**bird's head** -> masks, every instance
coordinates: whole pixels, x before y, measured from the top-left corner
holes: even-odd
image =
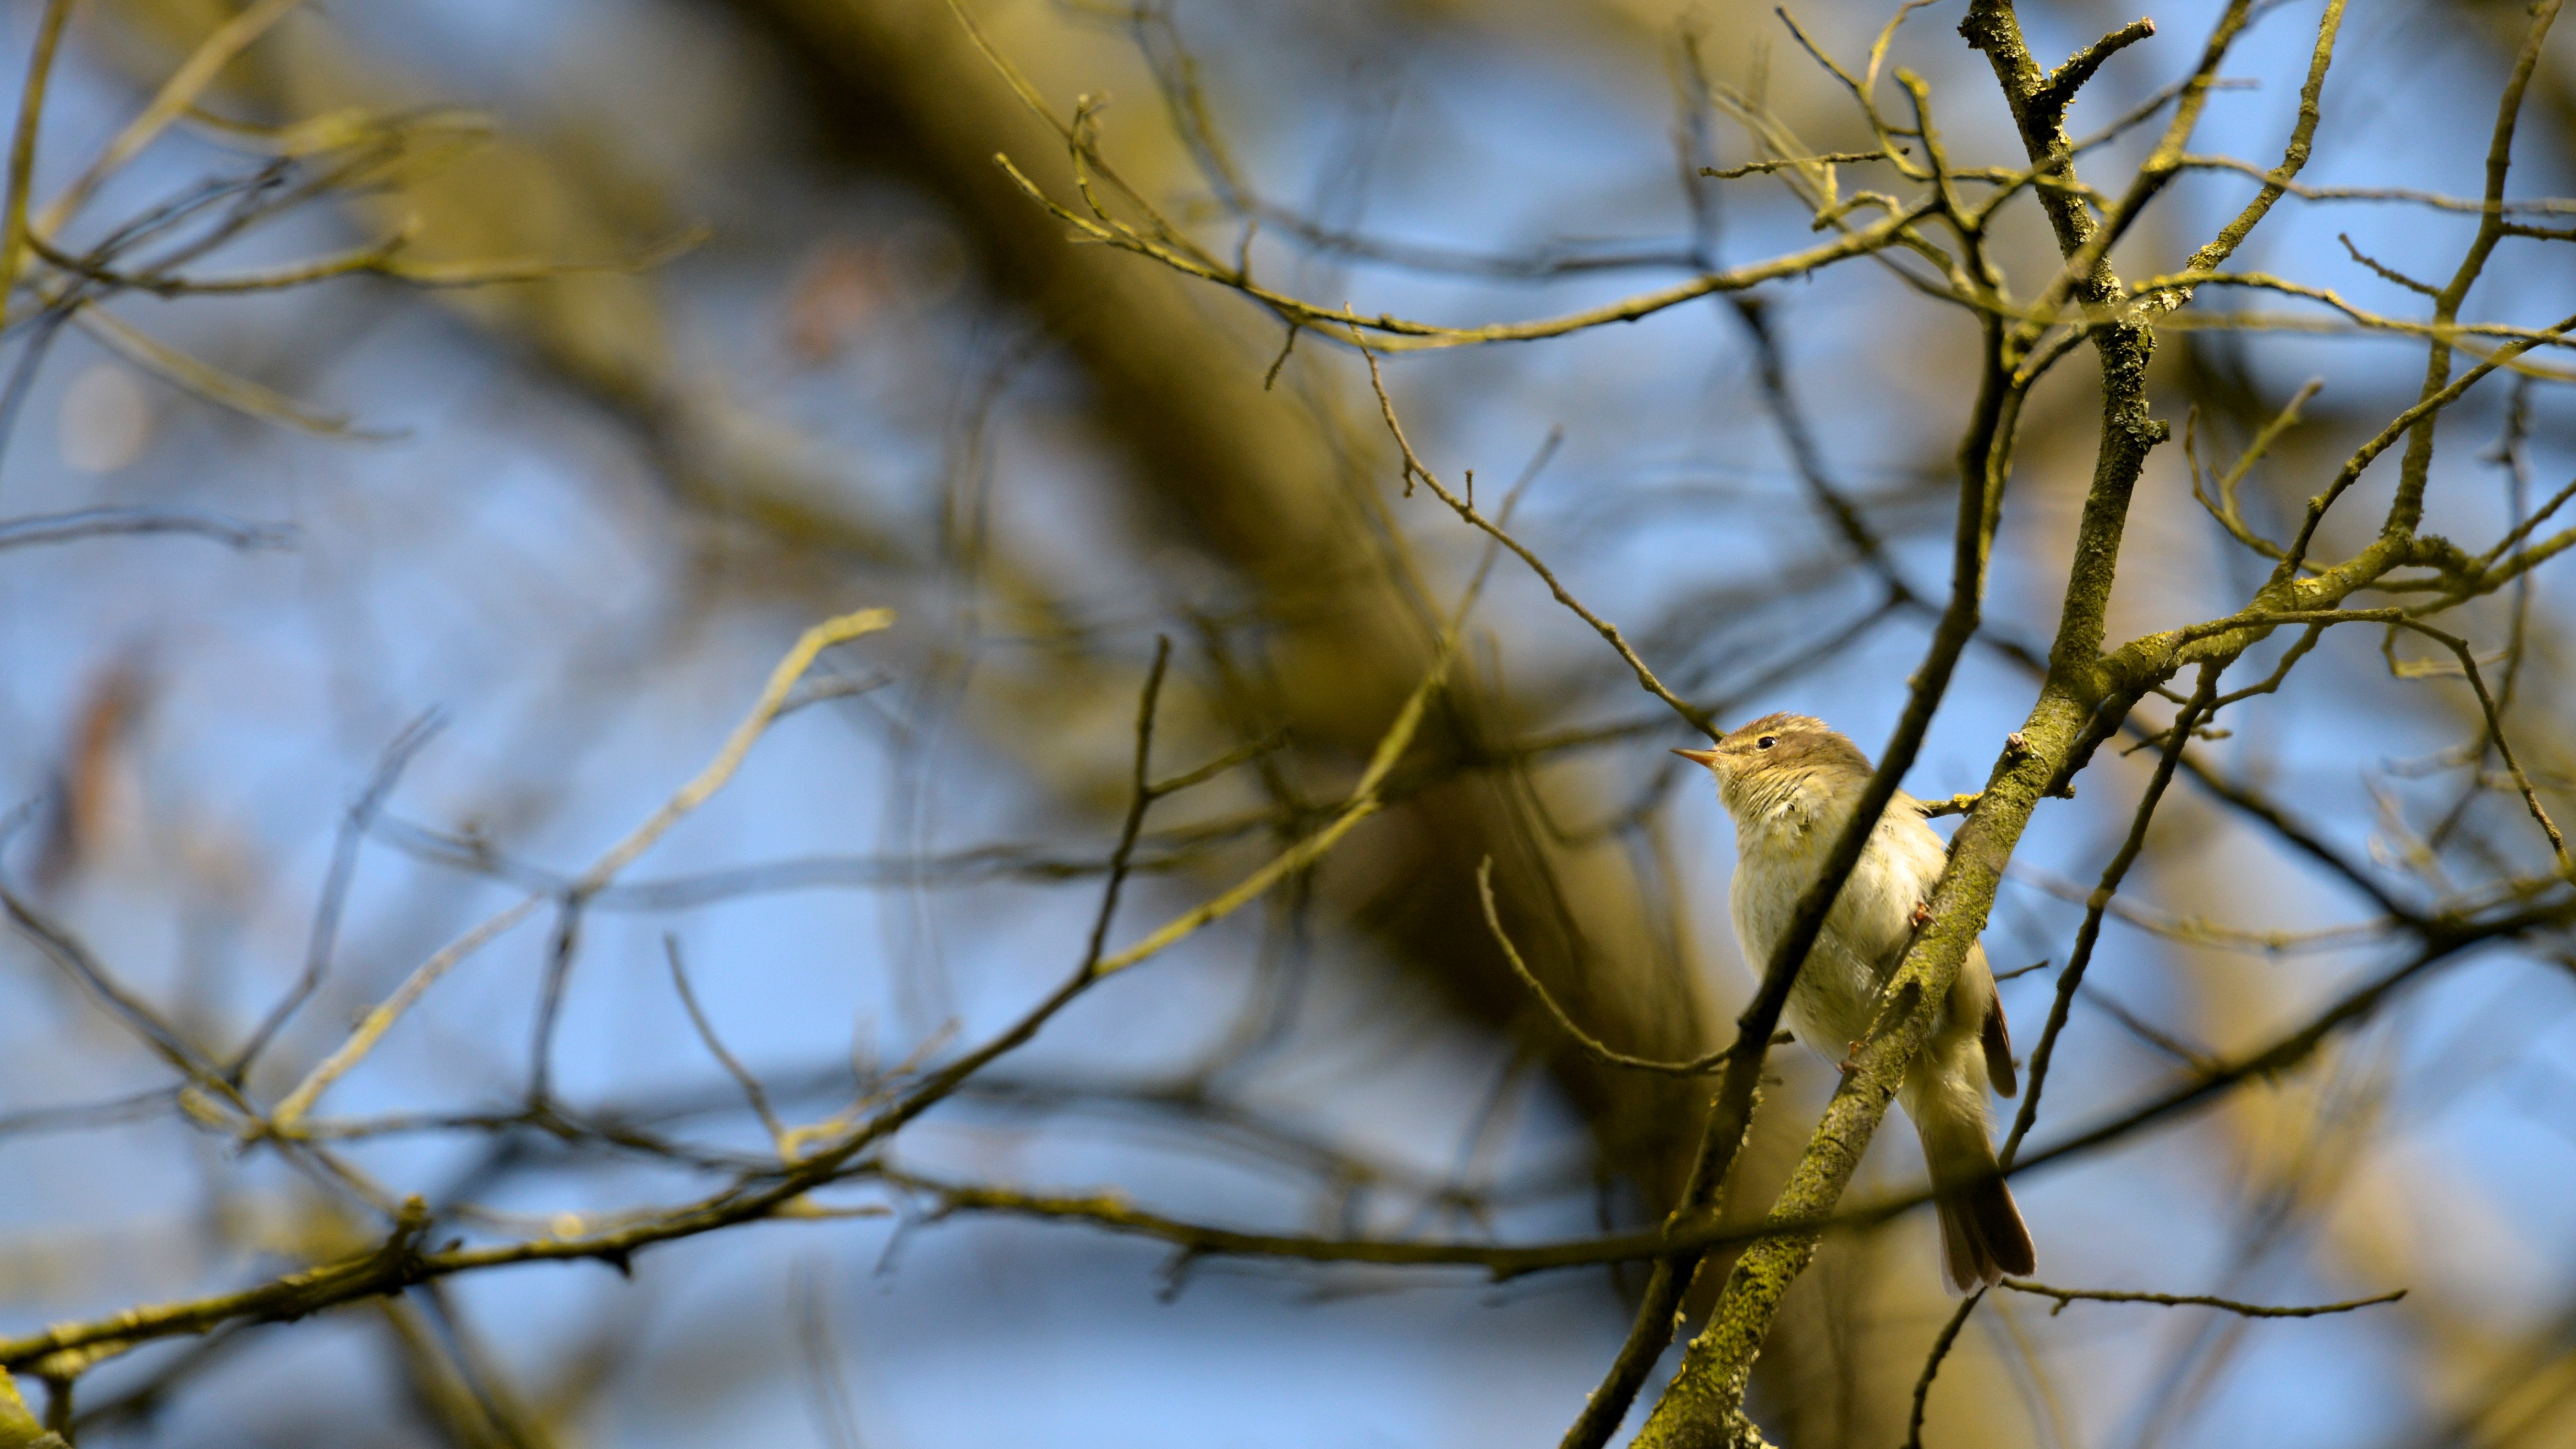
[[[1673,752],[1708,768],[1716,779],[1723,803],[1740,818],[1747,809],[1765,811],[1810,795],[1829,797],[1858,788],[1872,773],[1868,759],[1848,738],[1810,716],[1774,713],[1748,723],[1725,735],[1710,749],[1678,749]]]

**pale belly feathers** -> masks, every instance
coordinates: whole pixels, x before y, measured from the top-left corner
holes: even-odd
[[[1879,989],[1901,960],[1915,907],[1926,898],[1945,862],[1945,844],[1924,822],[1914,801],[1900,793],[1881,818],[1875,839],[1847,881],[1810,956],[1797,978],[1783,1013],[1793,1034],[1830,1060],[1842,1060],[1850,1045],[1865,1037],[1879,1007]],[[1803,891],[1812,883],[1846,815],[1786,805],[1761,820],[1739,826],[1739,862],[1730,891],[1732,912],[1747,965],[1758,976],[1766,967]]]

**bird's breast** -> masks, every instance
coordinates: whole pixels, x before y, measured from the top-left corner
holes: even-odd
[[[1912,930],[1912,914],[1936,881],[1944,859],[1942,843],[1901,800],[1885,816],[1844,885],[1792,989],[1789,1011],[1791,1029],[1831,1058],[1864,1035],[1876,1013],[1878,992],[1899,963]],[[1730,891],[1730,904],[1748,967],[1763,972],[1794,916],[1799,898],[1817,879],[1841,823],[1818,820],[1801,829],[1742,829],[1738,869]]]

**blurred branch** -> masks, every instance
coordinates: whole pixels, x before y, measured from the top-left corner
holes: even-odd
[[[2248,1318],[2308,1318],[2349,1312],[2366,1307],[2396,1302],[2406,1297],[2408,1290],[2402,1289],[2371,1297],[2314,1306],[2271,1306],[2250,1304],[2213,1296],[2102,1290],[2060,1289],[2036,1282],[2006,1279],[1997,1286],[2018,1292],[2055,1299],[2050,1316],[2061,1313],[2071,1301],[2142,1303],[2170,1306],[2202,1306],[2216,1308]]]
[[[594,894],[681,818],[725,786],[800,678],[822,649],[892,626],[891,610],[869,609],[835,617],[809,628],[773,671],[757,703],[699,775],[604,854],[572,884],[568,893],[577,899]],[[348,1038],[280,1101],[265,1123],[265,1131],[286,1137],[325,1089],[361,1061],[399,1017],[451,966],[531,914],[544,897],[532,896],[475,926],[413,972],[390,998],[369,1012]]]
[[[248,522],[190,510],[149,507],[96,507],[59,513],[0,520],[0,550],[62,543],[101,537],[177,534],[213,539],[241,551],[286,550],[295,547],[299,532],[292,525]]]
[[[38,24],[9,154],[5,216],[0,218],[0,319],[4,319],[21,274],[30,232],[28,208],[40,121],[60,41],[73,6],[73,0],[49,0]]]
[[[1835,262],[1866,255],[1897,243],[1902,232],[1934,211],[1935,203],[1925,202],[1829,242],[1762,262],[1715,273],[1621,301],[1538,321],[1453,328],[1381,313],[1373,317],[1320,306],[1267,288],[1245,277],[1194,257],[1118,222],[1090,220],[1053,201],[1005,157],[995,160],[1024,194],[1088,239],[1139,254],[1194,277],[1228,286],[1261,303],[1286,323],[1331,335],[1331,329],[1362,329],[1383,335],[1373,344],[1390,352],[1552,338],[1615,323],[1631,322],[1705,296],[1745,290],[1776,279],[1813,273]]]
[[[145,333],[97,307],[77,302],[69,312],[70,321],[106,348],[160,379],[218,406],[255,418],[321,436],[383,441],[400,435],[360,428],[345,414],[324,412],[255,381],[210,364]]]
[[[1346,330],[1353,346],[1363,353],[1382,416],[1401,453],[1407,484],[1417,478],[1465,521],[1520,558],[1547,586],[1556,600],[1592,628],[1632,670],[1640,686],[1712,740],[1720,734],[1707,712],[1673,694],[1641,659],[1616,626],[1591,611],[1566,590],[1556,576],[1536,554],[1474,508],[1472,500],[1472,473],[1467,477],[1468,498],[1452,492],[1422,464],[1404,433],[1373,352],[1354,327]]]
[[[281,124],[222,123],[226,137],[290,157],[346,145],[403,125],[475,137],[471,152],[442,149],[450,164],[400,175],[393,185],[348,198],[365,232],[416,235],[399,266],[415,285],[444,286],[459,312],[525,347],[539,365],[612,408],[636,428],[674,484],[692,501],[756,523],[781,539],[883,562],[911,554],[891,520],[878,517],[846,475],[847,462],[733,401],[718,379],[689,371],[675,358],[654,289],[629,272],[694,239],[686,230],[662,248],[639,248],[598,155],[522,136],[494,135],[489,121],[416,101],[428,95],[422,83],[356,51],[313,16],[290,16],[207,85],[235,104]],[[92,0],[135,38],[157,39],[183,59],[164,85],[173,86],[248,15],[209,0]],[[492,286],[487,283],[541,279],[544,285]],[[607,263],[553,260],[614,257]]]
[[[815,1416],[830,1449],[861,1449],[855,1412],[831,1330],[829,1307],[816,1274],[798,1273],[793,1286],[798,1341],[812,1393]]]
[[[199,1332],[233,1320],[291,1318],[442,1277],[514,1264],[595,1259],[619,1265],[641,1248],[754,1221],[793,1216],[808,1190],[846,1178],[886,1176],[888,1169],[859,1155],[950,1093],[990,1061],[1025,1041],[1092,978],[1082,973],[992,1042],[928,1077],[826,1150],[748,1176],[741,1187],[607,1230],[488,1246],[419,1250],[430,1219],[418,1198],[407,1204],[392,1236],[377,1249],[236,1292],[122,1313],[96,1322],[60,1324],[38,1334],[0,1341],[0,1368],[42,1364],[71,1354],[91,1363],[152,1339]],[[1930,1202],[1929,1192],[1904,1194],[1829,1216],[1789,1217],[1777,1211],[1760,1224],[1738,1227],[1703,1216],[1665,1229],[1548,1244],[1421,1243],[1249,1234],[1133,1212],[1115,1200],[1029,1196],[996,1189],[978,1200],[1004,1212],[1023,1204],[1035,1213],[1164,1238],[1198,1250],[1330,1262],[1474,1266],[1500,1277],[1598,1263],[1656,1259],[1740,1244],[1796,1243],[1828,1230],[1880,1223]],[[2336,1030],[2365,1016],[2400,986],[2473,945],[2546,922],[2564,926],[2576,908],[2532,916],[2443,942],[2342,998],[2299,1030],[2089,1131],[2020,1160],[2017,1173],[2114,1144],[2251,1080],[2268,1079],[2302,1062]],[[1882,1059],[1883,1036],[1863,1044],[1861,1067]]]
[[[2258,434],[2224,476],[2215,480],[2215,502],[2202,488],[2194,444],[2192,420],[2186,423],[2186,440],[2194,497],[2237,541],[2256,552],[2277,560],[2284,554],[2280,546],[2256,534],[2243,518],[2237,490],[2249,470],[2299,418],[2299,409],[2323,387],[2323,378],[2310,379]]]
[[[782,1161],[789,1156],[787,1131],[757,1078],[725,1047],[690,986],[677,933],[665,931],[663,941],[674,988],[703,1045],[741,1089],[748,1104],[779,1150]]]
[[[158,1087],[99,1101],[17,1109],[0,1114],[0,1137],[73,1131],[143,1119],[168,1110],[178,1098],[178,1088]]]
[[[1929,1392],[1941,1366],[1953,1347],[1961,1329],[1989,1290],[1982,1284],[1963,1298],[1936,1337],[1914,1386],[1904,1449],[1923,1449],[1922,1431]]]
[[[8,884],[5,869],[0,869],[0,907],[4,907],[11,925],[69,977],[82,991],[166,1064],[196,1086],[240,1106],[247,1105],[204,1052],[142,996],[123,985],[81,941]],[[32,812],[23,805],[0,824],[0,857]]]
[[[2087,901],[2087,911],[2064,970],[2060,973],[2055,995],[2042,1035],[2030,1054],[2027,1084],[2014,1124],[1998,1159],[2007,1169],[2035,1120],[2056,1044],[2092,956],[2104,915],[2126,874],[2144,847],[2147,832],[2196,722],[2212,708],[2222,667],[2204,664],[2198,688],[2170,731],[2165,749],[2133,815],[2129,831]]]
[[[1618,1052],[1599,1041],[1576,1024],[1527,966],[1500,921],[1491,886],[1491,861],[1489,857],[1478,869],[1477,880],[1488,926],[1515,974],[1519,976],[1560,1028],[1585,1051],[1600,1061],[1622,1068],[1679,1076],[1701,1075],[1716,1068],[1728,1058],[1732,1048],[1715,1052],[1684,1062],[1662,1062]]]
[[[2576,214],[2576,200],[2552,198],[2470,200],[2404,188],[2318,187],[2283,181],[2280,189],[2307,200],[2406,203],[2448,212],[2487,216]],[[2186,168],[2229,171],[2272,182],[2272,174],[2250,163],[2231,157],[2185,154],[2176,161]]]
[[[2172,941],[2202,947],[2275,955],[2299,952],[2337,950],[2377,939],[2404,928],[2402,922],[2385,918],[2305,930],[2261,930],[2229,925],[2194,916],[2179,916],[2115,897],[2106,904],[2106,914],[2135,928]],[[2034,868],[2015,865],[2013,878],[2067,902],[2089,905],[2092,892],[2083,885]]]
[[[1438,648],[1441,614],[1427,570],[1377,494],[1379,444],[1312,353],[1262,387],[1281,338],[1206,306],[1190,280],[1100,248],[1065,246],[1065,229],[994,173],[992,156],[1072,156],[1069,124],[1023,95],[938,6],[924,14],[848,0],[736,0],[736,8],[761,19],[814,78],[813,102],[836,136],[943,202],[972,238],[992,285],[1044,323],[1088,381],[1101,427],[1122,449],[1118,484],[1158,529],[1168,527],[1259,620],[1261,731],[1284,724],[1294,745],[1276,759],[1279,778],[1342,773],[1366,758]],[[1342,917],[1472,1020],[1498,1031],[1526,1025],[1527,997],[1488,942],[1472,883],[1476,861],[1494,856],[1498,891],[1546,912],[1519,940],[1532,969],[1616,1039],[1669,1044],[1668,1056],[1703,1050],[1703,981],[1621,947],[1636,936],[1635,882],[1613,857],[1560,847],[1530,820],[1528,801],[1499,776],[1465,772],[1523,755],[1478,690],[1446,694],[1412,763],[1384,783],[1382,800],[1405,802],[1405,823],[1374,845],[1373,878],[1408,884],[1391,898],[1317,890],[1318,913]],[[1613,1071],[1567,1048],[1551,1052],[1550,1067],[1591,1130],[1610,1175],[1639,1182],[1650,1201],[1667,1201],[1687,1167],[1688,1084]],[[1125,173],[1087,152],[1076,163],[1103,202],[1126,208]],[[1292,839],[1321,821],[1283,796],[1261,820]],[[1088,207],[1069,185],[1061,199]]]
[[[308,939],[304,970],[293,987],[254,1028],[227,1067],[226,1076],[237,1084],[243,1081],[268,1044],[318,988],[328,972],[349,890],[353,887],[360,848],[408,765],[444,728],[444,715],[434,708],[416,717],[387,745],[370,780],[346,812],[335,839],[332,857]]]
[[[51,1431],[29,1410],[12,1379],[4,1372],[0,1372],[0,1449],[71,1449],[69,1442],[60,1435]]]
[[[122,128],[90,164],[49,203],[30,229],[30,239],[40,245],[56,234],[107,179],[138,155],[191,107],[229,63],[299,5],[303,0],[259,0],[211,31],[154,95],[152,101]],[[32,133],[32,126],[22,126],[22,134]]]
[[[111,289],[140,291],[161,297],[227,295],[290,289],[345,276],[372,275],[424,289],[467,288],[534,282],[599,273],[632,274],[655,270],[703,243],[711,233],[706,227],[692,227],[626,257],[594,262],[535,259],[502,259],[432,263],[404,261],[401,255],[416,233],[417,218],[381,239],[335,256],[266,270],[226,276],[200,277],[179,275],[160,268],[140,273],[125,273],[81,257],[60,252],[38,239],[32,245],[47,262]]]
[[[828,1123],[819,1146],[742,1175],[734,1185],[684,1207],[636,1216],[602,1229],[482,1247],[421,1252],[420,1239],[431,1221],[420,1198],[407,1200],[392,1236],[378,1250],[237,1292],[123,1314],[0,1344],[0,1368],[30,1362],[97,1361],[154,1338],[201,1331],[235,1319],[293,1317],[459,1273],[527,1262],[595,1259],[623,1266],[637,1249],[754,1221],[817,1215],[805,1194],[850,1174],[863,1151],[889,1138],[994,1061],[1030,1041],[1049,1020],[1105,976],[1149,958],[1313,863],[1378,806],[1374,792],[1411,744],[1430,699],[1445,681],[1452,649],[1445,647],[1381,739],[1368,768],[1332,824],[1292,846],[1233,889],[1184,913],[1121,953],[1100,955],[1116,890],[1109,890],[1090,947],[1073,974],[1009,1028],[926,1076],[877,1111],[844,1129]],[[583,877],[594,889],[689,808],[719,789],[815,653],[830,642],[886,627],[891,613],[873,609],[827,621],[810,630],[774,672],[760,703],[708,769]],[[472,933],[419,970],[260,1124],[267,1134],[292,1140],[299,1117],[323,1088],[357,1061],[398,1015],[477,933]],[[1148,691],[1140,716],[1137,779],[1143,785],[1154,691]],[[475,929],[486,934],[523,917],[540,897],[532,897]],[[1450,646],[1477,594],[1471,586],[1443,638]],[[1122,835],[1131,841],[1143,814],[1137,807]]]

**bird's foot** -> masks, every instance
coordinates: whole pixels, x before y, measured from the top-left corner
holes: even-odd
[[[1862,1044],[1859,1040],[1847,1043],[1847,1054],[1837,1065],[1837,1069],[1843,1076],[1847,1077],[1858,1069],[1857,1056]]]
[[[1919,930],[1933,919],[1933,911],[1928,901],[1917,901],[1908,917],[1911,929]]]

